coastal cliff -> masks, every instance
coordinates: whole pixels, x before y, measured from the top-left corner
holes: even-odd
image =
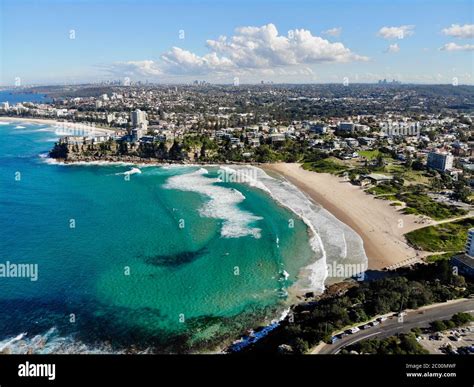
[[[88,139],[76,139],[72,140],[66,137],[61,139],[57,142],[49,153],[49,157],[66,162],[91,161],[110,161],[115,162],[119,161],[136,162],[178,162],[193,161],[196,155],[192,152],[186,152],[181,145],[175,142],[170,146],[164,142],[156,143],[142,143],[138,144],[121,141],[116,141],[112,139],[98,143]]]

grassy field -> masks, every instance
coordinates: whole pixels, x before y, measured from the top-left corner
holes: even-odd
[[[335,158],[328,158],[320,160],[313,162],[308,162],[303,164],[302,166],[304,169],[316,172],[325,173],[337,174],[345,171],[349,168],[345,165],[339,160]]]
[[[384,166],[384,172],[385,172],[394,176],[398,176],[404,180],[404,185],[422,184],[427,185],[430,183],[430,178],[426,175],[424,171],[419,171],[408,168],[401,164],[397,163],[390,163]]]
[[[384,156],[382,155],[385,155],[378,150],[364,150],[362,151],[357,151],[360,157],[363,157],[367,159],[368,160],[372,160],[376,158],[380,155]]]
[[[405,213],[410,214],[423,215],[431,217],[432,219],[439,220],[447,219],[459,216],[466,215],[467,211],[456,207],[436,202],[427,195],[422,193],[411,193],[406,193],[398,194],[397,198],[401,201],[405,202],[407,206],[404,210]]]
[[[458,252],[452,252],[437,254],[429,255],[426,259],[427,262],[435,262],[443,260],[448,260],[452,258],[457,253],[462,252],[460,251]]]
[[[387,165],[386,165],[384,169],[386,173],[394,174],[398,173],[401,174],[405,173],[407,170],[407,168],[402,165],[398,164],[391,163]]]
[[[389,184],[379,184],[368,189],[367,192],[372,194],[375,195],[393,195],[398,193],[400,189]]]
[[[409,232],[405,236],[409,243],[416,248],[432,252],[458,252],[463,250],[466,242],[468,229],[474,227],[474,218],[468,218],[458,221],[431,226],[430,226]],[[431,259],[435,259],[433,255]],[[438,256],[438,259],[443,258]]]
[[[422,171],[414,171],[416,170],[405,169],[405,170],[401,175],[401,176],[405,181],[405,185],[416,184],[421,184],[428,185],[430,182],[430,178],[426,176],[424,172]]]

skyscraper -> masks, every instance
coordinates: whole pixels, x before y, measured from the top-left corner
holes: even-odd
[[[137,109],[131,113],[131,116],[132,126],[146,131],[147,129],[148,122],[147,120],[147,116],[146,112]]]
[[[131,119],[132,125],[131,134],[133,134],[134,139],[138,140],[144,135],[146,135],[147,131],[147,124],[148,126],[147,116],[146,112],[136,109],[135,111],[131,112]]]
[[[452,168],[454,159],[450,153],[444,152],[429,152],[427,162],[427,167],[443,172]]]

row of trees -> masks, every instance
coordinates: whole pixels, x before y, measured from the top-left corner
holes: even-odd
[[[290,345],[296,353],[304,353],[311,347],[322,341],[329,341],[333,332],[352,324],[361,323],[377,315],[385,314],[391,311],[396,312],[408,308],[415,308],[432,303],[444,301],[465,296],[474,290],[474,283],[466,281],[464,277],[453,274],[451,267],[447,261],[441,261],[431,265],[419,265],[412,269],[401,269],[393,276],[362,283],[351,288],[343,295],[320,299],[315,303],[300,305],[294,308],[292,319],[287,319],[276,329],[260,341],[245,350],[247,352],[278,352],[278,347],[283,344]]]

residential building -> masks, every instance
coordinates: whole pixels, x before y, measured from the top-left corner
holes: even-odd
[[[323,124],[314,124],[316,125],[311,125],[309,129],[310,132],[318,134],[323,134],[327,133],[327,126]]]
[[[354,124],[350,122],[340,122],[338,126],[338,130],[341,131],[346,132],[350,132],[354,131]]]
[[[146,112],[139,110],[141,109],[136,109],[135,111],[131,112],[131,119],[132,127],[137,128],[144,131],[146,134],[148,127],[147,115]]]
[[[427,160],[427,167],[433,169],[437,170],[441,172],[445,172],[453,167],[454,158],[452,154],[445,152],[429,152]]]
[[[466,252],[469,256],[474,257],[474,228],[470,228],[468,232],[468,236],[465,250]]]
[[[131,131],[131,137],[133,141],[139,141],[145,134],[142,129],[138,128],[133,128]]]
[[[257,147],[260,146],[260,139],[258,138],[251,138],[247,140],[249,141],[248,142],[249,146],[253,147]]]
[[[270,138],[272,144],[277,143],[281,143],[285,141],[286,139],[285,135],[283,134],[275,133],[277,134],[272,134],[268,137]]]

